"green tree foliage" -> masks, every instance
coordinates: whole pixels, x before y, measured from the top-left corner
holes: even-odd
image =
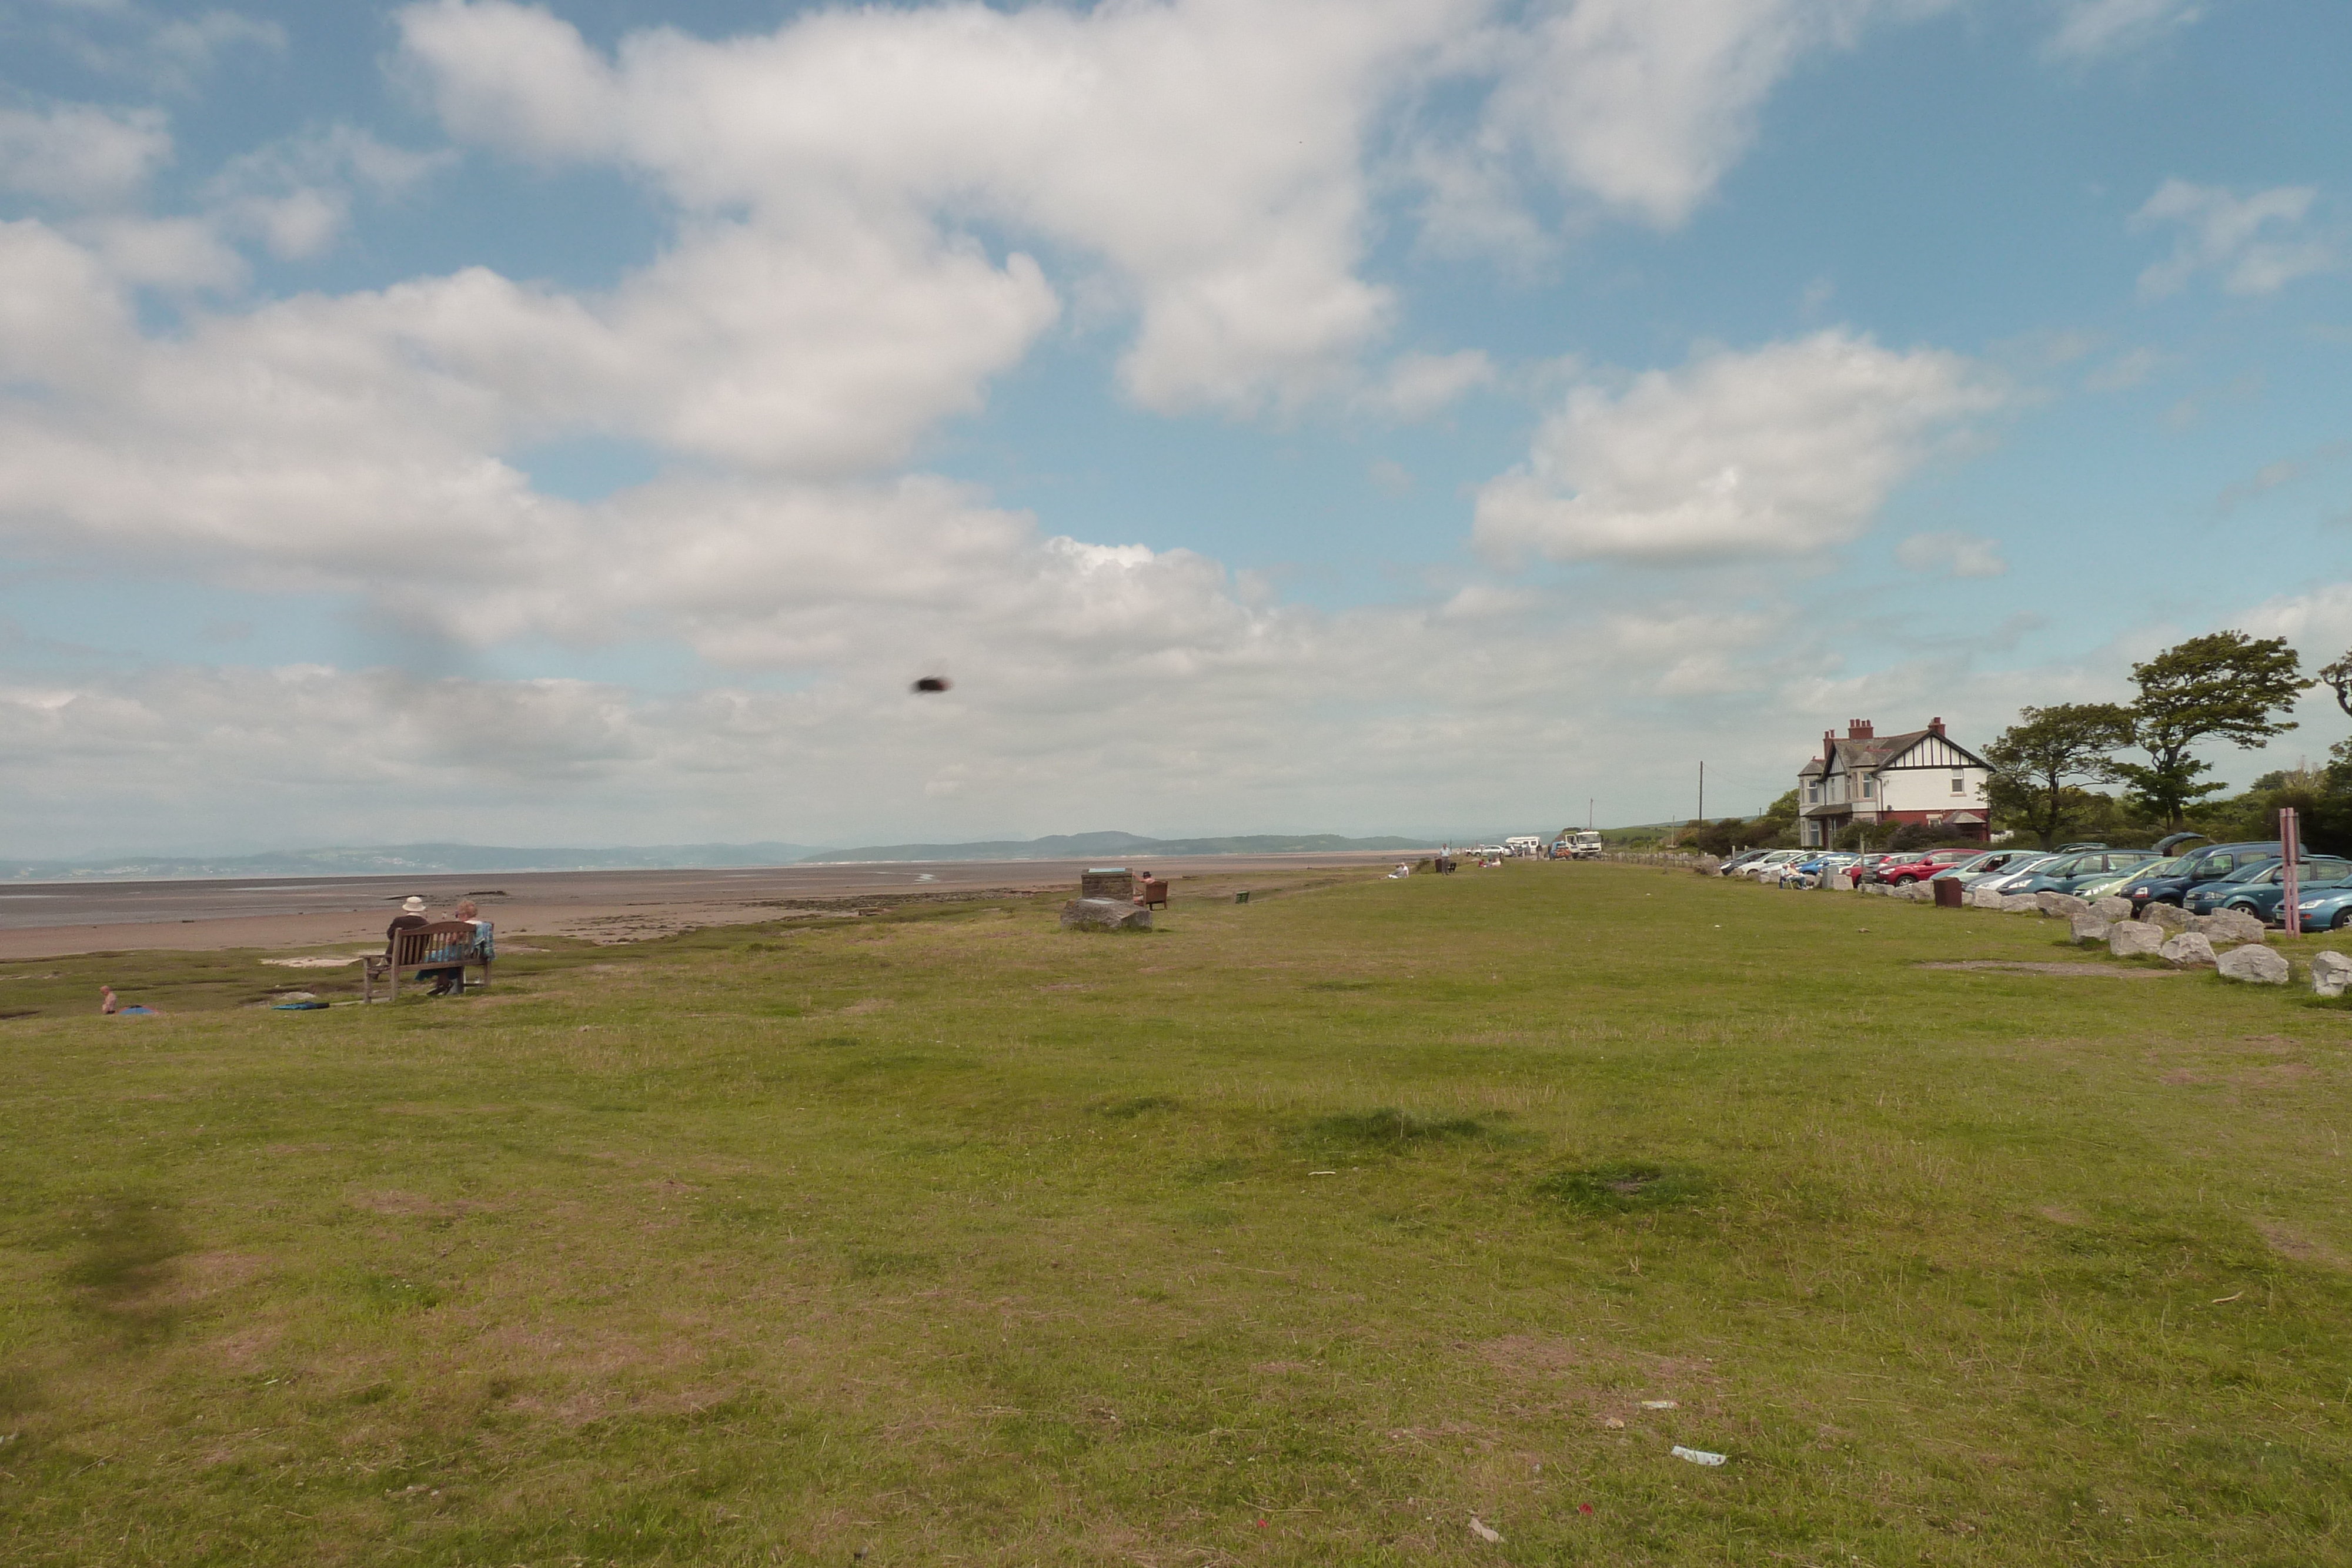
[[[2088,798],[2081,784],[2110,780],[2117,775],[2112,754],[2134,742],[2133,715],[2114,704],[2063,704],[2045,708],[2021,708],[2018,721],[1985,747],[1984,756],[1993,769],[1988,790],[1989,802],[1997,815],[2035,833],[2044,850],[2053,846]]]
[[[2226,785],[2197,781],[2210,767],[2189,753],[2208,739],[2223,739],[2247,748],[2296,727],[2281,716],[2313,682],[2301,676],[2298,657],[2283,638],[2254,639],[2241,632],[2228,631],[2189,639],[2132,668],[2141,696],[2132,707],[2133,743],[2148,757],[2147,764],[2116,763],[2113,771],[2129,783],[2141,804],[2169,825],[2179,826],[2189,805],[2221,791]]]

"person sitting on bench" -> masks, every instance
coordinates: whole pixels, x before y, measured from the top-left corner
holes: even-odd
[[[453,910],[453,919],[471,924],[476,933],[470,943],[441,948],[426,954],[427,962],[450,962],[450,967],[419,971],[418,977],[433,980],[431,995],[462,994],[465,988],[464,962],[469,960],[488,961],[493,956],[493,929],[490,922],[478,918],[478,906],[470,899],[459,902]]]

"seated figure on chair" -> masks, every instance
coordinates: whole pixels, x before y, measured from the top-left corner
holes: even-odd
[[[478,918],[478,906],[470,899],[459,902],[453,911],[453,918],[474,926],[472,941],[439,947],[425,955],[426,961],[447,966],[419,972],[418,977],[432,979],[431,995],[462,994],[465,988],[464,967],[467,961],[488,962],[492,956],[493,930],[491,923]]]

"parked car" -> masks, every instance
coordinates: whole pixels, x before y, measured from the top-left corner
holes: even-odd
[[[1717,874],[1727,876],[1738,873],[1741,869],[1771,852],[1762,849],[1750,849],[1737,852],[1720,862],[1717,868]]]
[[[2284,860],[2253,862],[2235,871],[2222,879],[2197,883],[2183,896],[2182,908],[2191,915],[2210,914],[2224,909],[2242,909],[2268,922],[2278,922],[2284,896]],[[2342,883],[2352,872],[2352,862],[2331,856],[2313,856],[2301,862],[2298,867],[2298,886],[2322,886]]]
[[[2300,925],[2304,931],[2341,930],[2352,925],[2352,882],[2316,889],[2306,896],[2299,895],[2297,904]]]
[[[1815,851],[1784,849],[1770,851],[1738,869],[1737,874],[1762,879],[1772,875],[1780,866],[1811,856]]]
[[[2015,884],[2021,883],[2039,869],[2058,860],[2060,856],[2048,852],[2029,852],[1970,884],[1969,892],[1990,891],[2006,894],[2016,891]]]
[[[2040,857],[2044,852],[2024,849],[2000,849],[1983,852],[1933,874],[1931,881],[1955,881],[1965,886],[1972,885],[1985,879],[2019,867],[2028,859]]]
[[[1877,869],[1871,879],[1901,886],[1931,877],[1937,873],[1972,857],[1976,852],[1947,849],[1927,852],[1914,859],[1897,859]]]
[[[2074,853],[2059,853],[2020,877],[2000,884],[2003,894],[2030,894],[2046,891],[2073,894],[2082,885],[2105,880],[2111,875],[2153,862],[2158,857],[2148,851],[2099,851]]]
[[[2152,902],[2179,905],[2188,891],[2199,883],[2220,881],[2245,865],[2281,859],[2284,847],[2278,842],[2248,842],[2203,845],[2178,858],[2175,868],[2164,876],[2144,875],[2135,877],[2122,895],[2131,899],[2136,915]]]
[[[1785,883],[1790,873],[1817,878],[1831,873],[1843,871],[1859,861],[1861,857],[1853,852],[1832,852],[1817,853],[1809,859],[1792,862],[1781,868],[1781,880]]]

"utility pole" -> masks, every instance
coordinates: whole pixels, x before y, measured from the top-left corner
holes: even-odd
[[[1705,764],[1702,759],[1698,764],[1697,816],[1700,824],[1704,827]]]

